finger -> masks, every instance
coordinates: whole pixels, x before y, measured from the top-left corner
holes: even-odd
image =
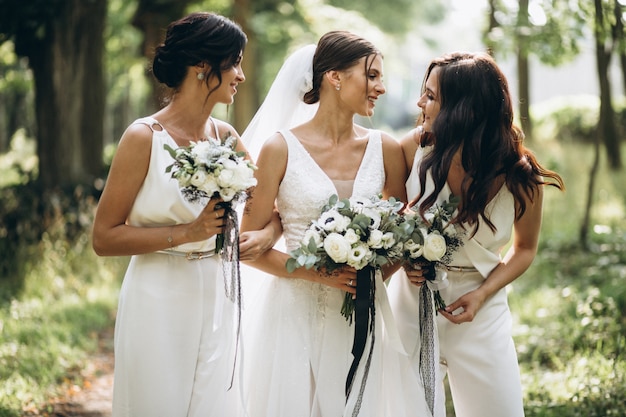
[[[345,285],[342,289],[347,292],[355,295],[356,293],[356,287],[351,286],[347,285]]]
[[[446,309],[441,309],[440,312],[446,319],[455,324],[460,324],[462,318],[458,317],[461,315],[455,315],[446,311],[444,310]]]

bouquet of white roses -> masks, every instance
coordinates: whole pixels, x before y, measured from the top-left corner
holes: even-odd
[[[320,217],[312,222],[304,235],[300,247],[290,252],[290,257],[285,264],[289,273],[299,267],[322,269],[329,272],[347,265],[357,269],[356,298],[349,293],[345,293],[341,313],[351,325],[355,321],[354,343],[351,351],[354,357],[346,381],[346,397],[349,396],[360,360],[364,352],[368,333],[374,333],[375,314],[374,301],[376,287],[375,280],[376,270],[387,264],[398,262],[403,259],[403,244],[408,228],[404,218],[400,213],[403,203],[394,199],[383,200],[379,197],[340,199],[334,194],[323,208]],[[370,365],[366,365],[362,379],[359,397],[361,398]],[[374,338],[370,337],[370,355],[373,350]]]
[[[412,263],[417,265],[425,263],[430,263],[447,265],[451,260],[452,254],[462,246],[464,231],[452,222],[453,214],[457,209],[460,199],[452,195],[449,200],[440,205],[436,204],[432,206],[425,212],[423,217],[417,212],[407,209],[404,214],[407,223],[410,227],[408,237],[404,243],[404,256]],[[441,297],[437,286],[443,279],[442,274],[437,274],[433,277],[427,277],[431,282],[436,281],[433,286],[436,311],[445,307],[445,303]]]
[[[254,173],[257,167],[245,158],[245,152],[239,152],[235,150],[237,139],[229,135],[222,141],[210,138],[206,141],[192,142],[188,147],[181,147],[174,149],[165,143],[164,147],[174,159],[174,163],[166,168],[167,173],[171,172],[172,178],[176,178],[183,192],[188,201],[196,201],[214,196],[219,196],[226,202],[230,202],[244,195],[245,191],[256,184]]]
[[[166,172],[178,181],[182,193],[188,202],[200,202],[213,197],[220,198],[227,204],[221,205],[229,211],[232,209],[232,203],[243,202],[247,196],[246,190],[258,184],[253,172],[258,168],[252,163],[245,159],[245,152],[235,151],[237,139],[229,134],[222,141],[210,138],[206,141],[192,142],[188,147],[181,147],[174,149],[165,143],[164,147],[175,161],[166,168]],[[224,243],[224,234],[219,234],[216,240],[216,254],[222,250]]]
[[[304,235],[300,247],[290,252],[291,257],[287,260],[286,267],[289,272],[303,266],[307,268],[323,269],[329,272],[347,265],[359,271],[368,266],[375,269],[387,264],[399,261],[403,258],[403,241],[407,231],[403,225],[404,219],[400,213],[403,203],[394,199],[383,200],[379,197],[340,199],[334,194],[323,208],[320,217],[312,222]],[[354,309],[354,301],[351,293],[346,293],[341,311],[342,315],[351,322]]]

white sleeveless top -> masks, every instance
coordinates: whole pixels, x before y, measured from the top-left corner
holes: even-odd
[[[451,265],[476,268],[484,278],[501,262],[501,251],[511,238],[513,225],[515,218],[515,202],[512,194],[504,184],[498,192],[488,204],[484,212],[497,229],[493,232],[479,216],[477,231],[473,238],[466,241],[464,245],[454,254]],[[406,188],[409,201],[419,194],[421,187],[418,176],[419,165],[424,156],[432,151],[432,146],[423,147],[418,146],[409,177],[406,182]],[[450,197],[451,191],[447,182],[437,198],[437,203],[442,203]],[[430,171],[426,175],[425,197],[434,189],[434,183]],[[467,230],[473,230],[472,226],[466,225]]]
[[[327,203],[331,195],[339,193],[334,183],[319,166],[300,142],[288,129],[280,132],[285,139],[288,147],[288,160],[286,172],[280,185],[277,200],[277,205],[282,221],[287,249],[292,250],[298,247],[303,236],[311,221],[319,217],[321,207]],[[380,131],[370,130],[367,147],[353,184],[352,196],[364,197],[368,198],[380,194],[384,188],[385,176],[381,136]]]
[[[177,180],[171,178],[171,174],[165,171],[167,166],[171,165],[174,161],[168,151],[163,146],[167,144],[174,149],[178,148],[177,143],[157,120],[151,117],[144,117],[134,121],[133,124],[145,124],[153,130],[152,145],[149,167],[142,185],[138,193],[128,218],[129,224],[135,226],[152,227],[188,223],[196,219],[204,207],[201,203],[188,203],[181,193]],[[188,252],[195,251],[210,251],[215,249],[215,236],[205,241],[187,243],[172,248],[178,251]],[[211,131],[212,126],[215,130],[215,134],[217,138],[217,127],[210,118],[207,124],[207,131]],[[161,130],[154,129],[154,125],[161,126]]]

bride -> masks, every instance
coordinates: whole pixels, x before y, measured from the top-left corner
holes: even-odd
[[[389,310],[382,278],[379,273],[375,304],[375,327],[372,360],[367,371],[359,365],[350,395],[346,398],[344,386],[352,360],[351,350],[355,328],[340,313],[344,292],[355,293],[356,271],[348,267],[334,274],[300,268],[288,274],[285,264],[289,257],[288,251],[296,248],[310,222],[318,217],[323,206],[331,195],[368,197],[382,194],[383,198],[395,197],[406,202],[405,186],[406,172],[402,151],[397,141],[385,133],[356,125],[353,120],[356,114],[368,117],[373,114],[377,98],[384,93],[382,55],[370,42],[349,32],[335,31],[324,34],[316,47],[310,45],[299,50],[286,61],[261,108],[242,137],[257,161],[257,186],[250,197],[242,218],[241,232],[263,229],[276,207],[281,214],[286,250],[272,249],[247,264],[267,274],[249,271],[246,282],[262,290],[247,294],[244,317],[241,394],[247,416],[253,417],[428,416],[422,393],[403,393],[400,372],[406,365]]]

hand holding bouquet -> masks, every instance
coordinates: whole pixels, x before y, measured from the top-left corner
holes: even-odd
[[[220,205],[228,210],[232,210],[232,203],[239,203],[245,201],[247,195],[246,191],[257,183],[254,173],[257,167],[245,158],[245,152],[236,152],[237,139],[230,134],[221,141],[210,138],[206,141],[192,142],[188,147],[181,147],[174,149],[165,143],[164,147],[175,161],[165,169],[178,182],[183,196],[190,202],[202,202],[209,198],[221,198],[226,204]],[[216,254],[223,249],[224,241],[224,234],[222,233],[216,238]]]
[[[285,266],[290,273],[299,267],[316,270],[323,269],[329,272],[347,265],[359,271],[367,267],[374,269],[402,260],[403,254],[403,242],[406,231],[402,224],[404,220],[400,213],[403,203],[394,199],[383,200],[378,197],[367,199],[360,198],[340,199],[334,194],[322,209],[320,217],[312,222],[304,235],[300,247],[290,252],[290,256]],[[355,301],[350,293],[346,293],[341,311],[342,315],[351,322]]]
[[[423,217],[418,213],[408,209],[404,215],[409,226],[409,236],[404,245],[404,256],[414,265],[426,265],[449,264],[452,258],[452,254],[463,245],[463,232],[452,221],[453,214],[458,206],[460,198],[452,196],[449,200],[440,205],[436,204],[432,206],[425,212]],[[438,288],[445,279],[445,273],[437,270],[436,274],[430,274],[426,275],[429,287],[433,288],[436,311],[446,307],[445,303],[441,297]]]

